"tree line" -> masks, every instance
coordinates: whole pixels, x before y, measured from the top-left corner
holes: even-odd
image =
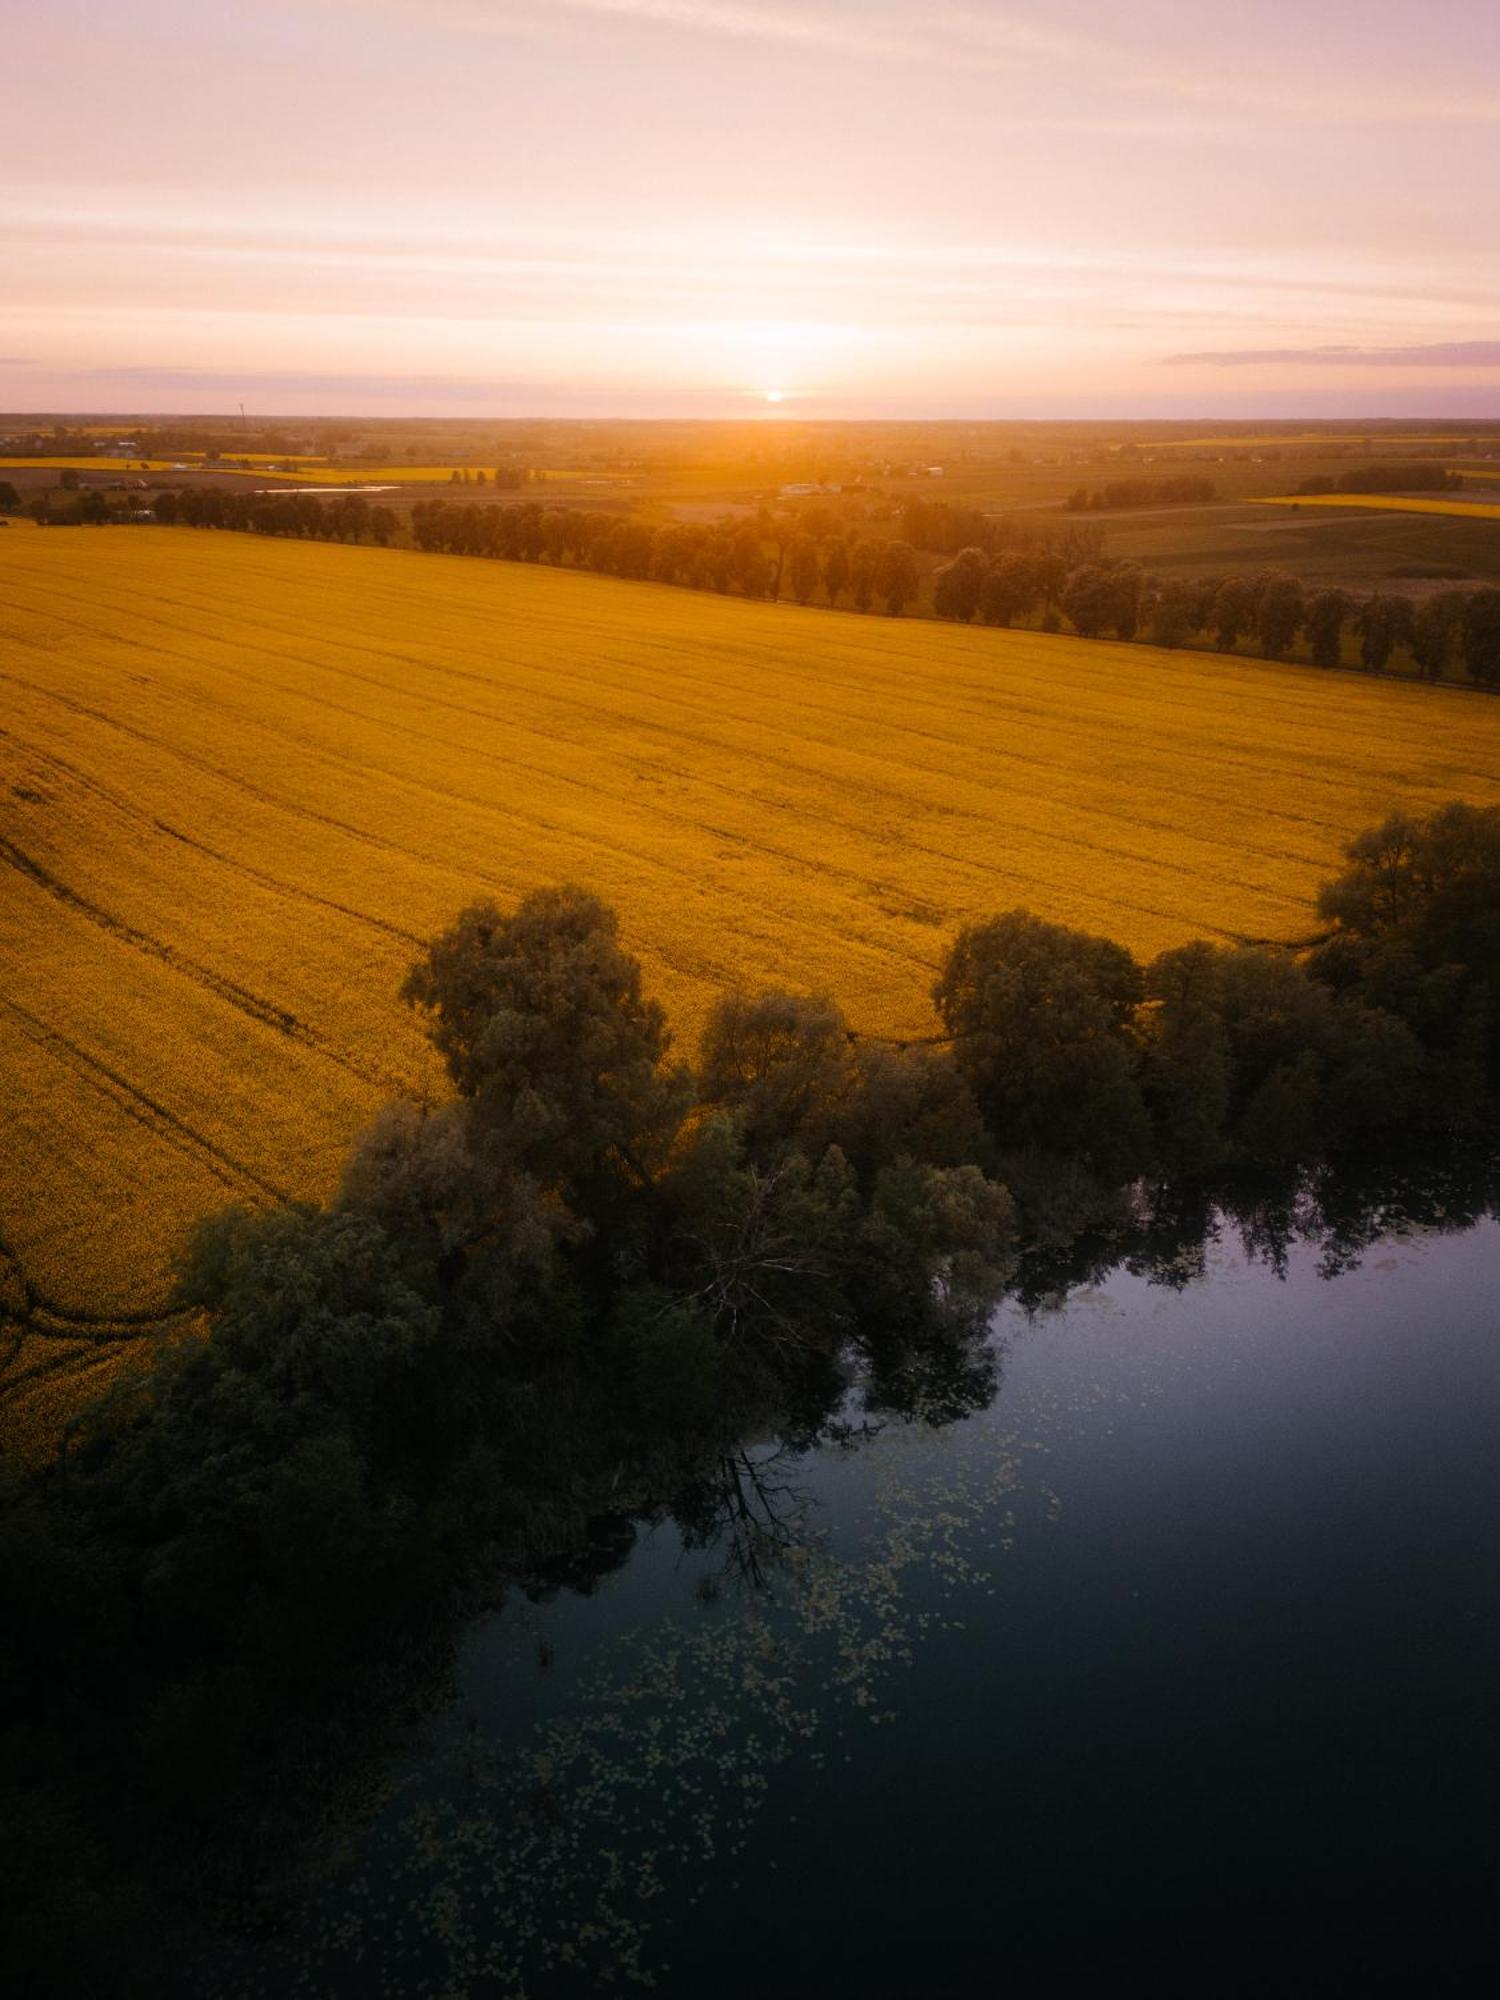
[[[837,1422],[857,1355],[873,1418],[950,1418],[987,1401],[995,1381],[984,1329],[1020,1258],[1138,1209],[1169,1262],[1199,1226],[1171,1221],[1258,1173],[1287,1210],[1314,1170],[1492,1145],[1500,1085],[1500,810],[1450,804],[1423,821],[1397,816],[1358,837],[1318,906],[1325,933],[1305,954],[1196,941],[1141,963],[1122,945],[1014,909],[963,927],[932,989],[941,1035],[907,1046],[855,1035],[834,997],[773,990],[724,994],[687,1062],[607,907],[582,888],[540,889],[511,910],[475,903],[421,953],[403,987],[448,1071],[449,1098],[390,1105],[358,1142],[328,1206],[220,1214],[200,1227],[182,1265],[177,1304],[198,1317],[73,1426],[55,1461],[0,1493],[0,1581],[8,1616],[0,1673],[1,1846],[16,1915],[5,1940],[22,1991],[68,1964],[73,1990],[120,1991],[122,1963],[151,1991],[150,1965],[121,1941],[160,1926],[173,1896],[255,1905],[254,1878],[347,1781],[366,1717],[387,1722],[475,1592],[522,1587],[588,1541],[591,1522],[673,1515],[702,1534],[736,1511],[722,1468],[745,1435],[806,1442]]]
[[[1462,488],[1463,474],[1430,461],[1402,463],[1387,461],[1354,468],[1335,476],[1317,475],[1303,480],[1296,489],[1299,495],[1323,495],[1341,492],[1356,494],[1385,494],[1412,491],[1441,491]]]
[[[245,492],[230,488],[189,487],[176,492],[163,490],[154,496],[151,512],[160,524],[232,529],[274,535],[356,542],[368,539],[381,546],[388,545],[398,532],[400,522],[394,510],[354,492],[324,499],[305,491]]]
[[[913,496],[904,503],[898,516],[900,536],[920,551],[951,556],[965,548],[976,547],[993,556],[1012,550],[1050,550],[1063,556],[1069,565],[1101,557],[1104,546],[1103,531],[1095,526],[1073,524],[1060,532],[1051,525],[1039,528],[1012,516],[987,514],[978,508]],[[831,516],[822,508],[810,510],[800,518],[801,528],[816,540],[826,540],[835,531]]]
[[[1076,488],[1062,504],[1070,512],[1092,512],[1211,502],[1219,497],[1214,481],[1200,476],[1180,475],[1157,479],[1136,478],[1109,482],[1097,489]]]
[[[1248,644],[1261,658],[1285,660],[1301,640],[1312,663],[1329,669],[1343,664],[1350,648],[1364,671],[1387,672],[1398,649],[1404,649],[1422,680],[1439,681],[1459,666],[1477,687],[1500,686],[1500,588],[1447,589],[1420,600],[1380,593],[1360,597],[1333,587],[1311,591],[1296,577],[1277,571],[1227,577],[1163,578],[1126,562],[1085,564],[1058,575],[1055,560],[1012,553],[993,562],[975,550],[963,552],[933,577],[933,609],[939,617],[1004,626],[1039,615],[1045,629],[1056,629],[1059,612],[1082,638],[1110,637],[1171,648],[1194,644],[1232,655]]]

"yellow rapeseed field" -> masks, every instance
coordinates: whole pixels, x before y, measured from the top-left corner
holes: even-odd
[[[479,894],[508,903],[540,883],[580,880],[618,905],[628,940],[689,1041],[713,996],[736,981],[831,989],[860,1028],[897,1035],[930,1029],[928,987],[960,921],[1019,903],[1153,951],[1196,934],[1297,937],[1346,837],[1400,803],[1420,809],[1454,795],[1500,802],[1500,704],[1474,694],[1138,647],[757,604],[555,570],[186,530],[16,529],[0,533],[0,1238],[0,1306],[29,1284],[36,1334],[0,1347],[12,1381],[42,1370],[28,1409],[48,1415],[52,1363],[114,1355],[87,1342],[160,1305],[183,1230],[215,1205],[325,1195],[354,1133],[390,1094],[439,1087],[437,1068],[395,992],[420,943]]]
[[[1388,511],[1459,516],[1484,520],[1500,521],[1500,505],[1457,498],[1420,498],[1351,493],[1318,495],[1265,496],[1251,503],[1293,507],[1361,508]]]

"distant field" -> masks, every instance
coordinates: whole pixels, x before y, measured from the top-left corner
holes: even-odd
[[[405,482],[416,483],[450,482],[455,471],[468,470],[471,480],[478,467],[434,466],[377,466],[338,464],[290,456],[245,453],[210,461],[200,453],[184,453],[176,458],[139,458],[102,455],[0,458],[0,470],[149,471],[155,473],[183,470],[227,476],[277,476],[309,483]]]
[[[370,549],[157,530],[25,529],[0,534],[0,966],[0,1236],[67,1329],[67,1315],[149,1311],[164,1295],[170,1256],[191,1218],[232,1199],[262,1203],[327,1193],[352,1134],[390,1094],[437,1085],[433,1061],[394,994],[421,941],[480,893],[509,902],[537,883],[579,879],[608,896],[689,1043],[711,997],[737,980],[832,989],[861,1028],[901,1035],[930,1027],[928,986],[960,920],[1017,903],[1123,938],[1144,954],[1196,934],[1296,937],[1347,836],[1400,802],[1420,808],[1455,794],[1500,801],[1500,702],[1454,692],[1140,648],[764,605],[556,571]],[[92,1353],[30,1339],[12,1368]]]
[[[1109,557],[1136,561],[1148,570],[1170,575],[1219,575],[1276,568],[1298,576],[1310,587],[1385,588],[1387,579],[1410,574],[1412,565],[1453,564],[1475,579],[1500,582],[1500,535],[1480,504],[1457,516],[1363,509],[1298,508],[1240,503],[1100,516]]]
[[[147,459],[90,454],[85,456],[29,457],[0,457],[0,472],[8,470],[145,471],[160,472],[195,463],[189,460]]]
[[[236,454],[232,460],[208,460],[201,452],[186,452],[171,458],[110,455],[99,453],[75,456],[0,457],[0,470],[127,472],[148,471],[154,473],[185,471],[247,476],[263,475],[267,466],[303,467],[307,461],[287,456],[278,457],[268,454]],[[328,476],[333,476],[333,468],[327,468]]]
[[[476,466],[430,465],[417,466],[405,465],[370,466],[362,464],[298,465],[286,477],[313,484],[328,483],[347,485],[362,482],[394,483],[462,483],[465,472],[472,484],[479,470],[484,470],[488,485],[490,469]]]
[[[1421,498],[1348,493],[1311,495],[1265,496],[1253,504],[1306,508],[1368,509],[1377,511],[1440,515],[1500,522],[1500,505],[1452,498]]]
[[[1311,445],[1336,446],[1346,451],[1366,444],[1374,450],[1407,444],[1435,445],[1471,443],[1479,433],[1472,430],[1458,433],[1417,432],[1397,433],[1381,431],[1364,437],[1357,433],[1315,429],[1309,432],[1253,435],[1226,435],[1153,440],[1151,449],[1195,449],[1218,448],[1259,449]]]

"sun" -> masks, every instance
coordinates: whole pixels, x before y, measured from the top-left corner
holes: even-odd
[[[765,402],[772,405],[781,404],[785,398],[785,392],[777,387],[764,391]]]

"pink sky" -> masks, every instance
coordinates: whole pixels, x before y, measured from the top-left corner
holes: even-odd
[[[772,406],[812,415],[1500,414],[1500,0],[965,0],[237,0],[5,0],[0,86],[0,408],[404,413],[738,415]]]

